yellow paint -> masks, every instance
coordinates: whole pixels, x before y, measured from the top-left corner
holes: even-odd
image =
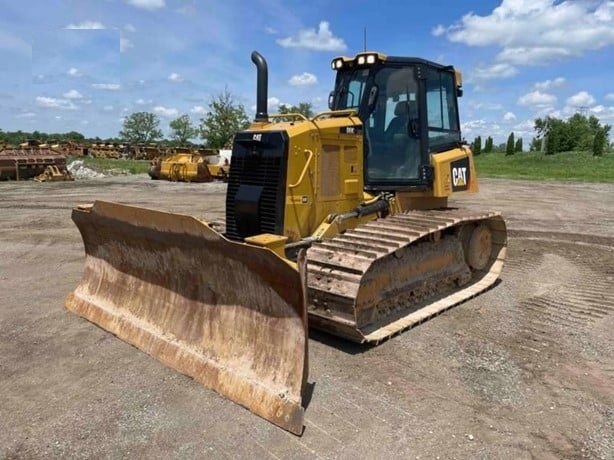
[[[273,234],[266,233],[266,234],[256,235],[245,238],[246,243],[261,247],[265,247],[273,251],[278,255],[283,258],[285,258],[285,245],[287,241],[287,237]]]

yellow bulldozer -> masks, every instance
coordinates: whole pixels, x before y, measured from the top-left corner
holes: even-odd
[[[256,51],[250,56],[257,68],[257,112],[252,125],[234,137],[226,197],[225,228],[217,227],[195,217],[100,201],[73,209],[72,217],[82,234],[86,255],[83,280],[66,298],[66,307],[192,378],[292,433],[303,433],[304,400],[308,371],[308,325],[359,343],[377,343],[427,319],[491,287],[499,277],[505,257],[507,235],[505,222],[498,212],[474,212],[450,206],[447,199],[454,194],[479,190],[471,150],[461,139],[458,100],[463,91],[460,71],[419,58],[397,57],[371,52],[332,59],[336,80],[328,101],[330,109],[309,119],[300,114],[268,115],[267,110],[268,70],[266,60]]]
[[[195,182],[210,182],[216,180],[224,180],[227,178],[229,166],[227,165],[213,164],[211,158],[219,157],[217,150],[211,149],[195,149],[187,147],[178,147],[164,157],[158,157],[151,161],[148,173],[151,178],[155,180],[161,179],[172,181]]]

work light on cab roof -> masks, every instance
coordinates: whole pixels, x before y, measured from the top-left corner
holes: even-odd
[[[374,52],[358,53],[354,58],[343,56],[338,57],[334,58],[331,62],[331,66],[332,70],[338,70],[343,68],[359,66],[369,66],[374,64],[380,61],[385,61],[386,55],[380,53]]]

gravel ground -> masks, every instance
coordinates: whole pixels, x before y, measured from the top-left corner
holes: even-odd
[[[225,184],[187,184],[152,181],[146,175],[87,178],[65,183],[0,182],[0,458],[119,458],[138,457],[209,458],[494,458],[582,458],[613,459],[614,455],[614,185],[606,184],[481,180],[481,193],[453,200],[460,206],[503,211],[510,233],[508,256],[500,285],[377,347],[362,348],[320,333],[310,334],[310,381],[314,390],[306,412],[306,428],[303,437],[292,436],[62,308],[64,298],[80,281],[84,256],[80,235],[70,219],[70,209],[77,204],[102,199],[191,214],[211,220],[223,219]]]

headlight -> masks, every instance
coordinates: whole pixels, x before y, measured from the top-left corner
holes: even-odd
[[[367,64],[374,64],[376,59],[376,56],[374,55],[368,55],[366,59]]]
[[[335,64],[336,68],[339,69],[343,66],[343,61],[342,59],[338,59]]]
[[[358,64],[360,65],[364,65],[365,63],[365,56],[359,56],[358,60]]]

